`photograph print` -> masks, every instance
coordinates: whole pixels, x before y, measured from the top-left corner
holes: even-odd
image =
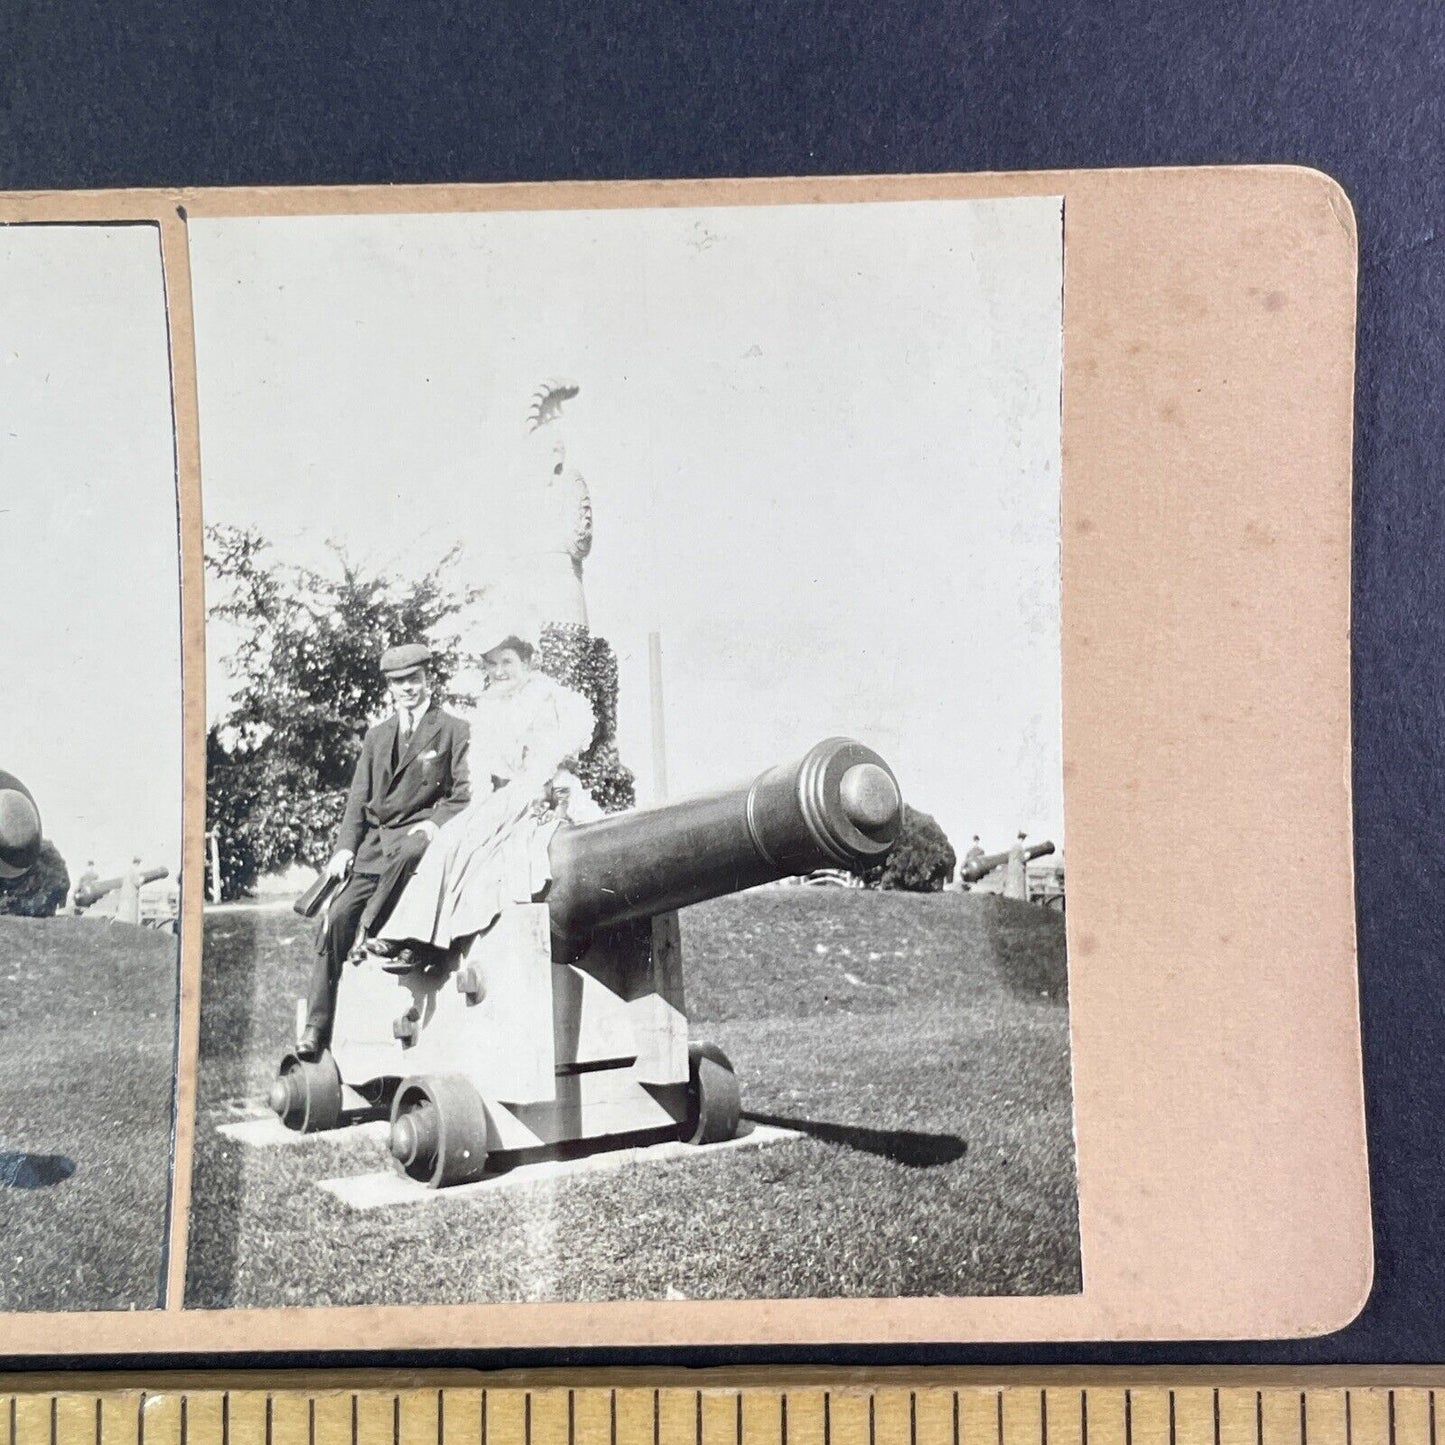
[[[342,1305],[1076,1294],[1082,1287],[1071,1088],[1060,679],[1061,201],[1023,199],[191,219],[189,223],[207,566],[206,899],[187,1306],[209,1309]]]
[[[5,705],[0,714],[0,1312],[154,1310],[163,1304],[169,1227],[177,1033],[179,871],[182,852],[182,696],[177,491],[166,300],[157,225],[10,225],[0,227],[0,599]]]

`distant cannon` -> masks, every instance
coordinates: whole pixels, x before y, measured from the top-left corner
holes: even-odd
[[[964,866],[960,871],[959,877],[963,882],[972,883],[979,881],[997,868],[1005,865],[1009,858],[1009,850],[997,853],[985,855]],[[1056,847],[1050,840],[1027,847],[1023,852],[1025,862],[1053,854]]]
[[[902,799],[895,777],[880,757],[859,743],[837,737],[739,787],[556,830],[546,851],[551,880],[540,898],[506,907],[494,924],[436,969],[399,976],[365,965],[346,971],[341,981],[330,1049],[314,1062],[286,1055],[269,1104],[289,1127],[307,1132],[337,1127],[345,1109],[390,1107],[390,1150],[406,1174],[433,1187],[479,1179],[491,1157],[585,1141],[612,1143],[663,1132],[702,1145],[735,1135],[742,1105],[731,1062],[714,1045],[688,1042],[678,908],[819,868],[869,866],[885,858],[902,829]]]
[[[24,876],[34,865],[39,856],[42,839],[42,825],[34,797],[20,780],[7,772],[0,771],[0,879],[11,880]]]
[[[77,890],[74,896],[75,906],[82,909],[90,908],[103,897],[121,887],[125,881],[124,875],[94,881]],[[169,876],[169,870],[163,867],[143,871],[139,876],[139,885],[142,886],[162,880]]]

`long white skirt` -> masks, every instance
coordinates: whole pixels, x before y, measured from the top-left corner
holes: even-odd
[[[534,900],[551,878],[546,852],[558,820],[538,821],[533,806],[537,791],[533,780],[518,779],[476,801],[441,827],[378,936],[392,942],[417,942],[445,949],[490,927],[506,905]]]

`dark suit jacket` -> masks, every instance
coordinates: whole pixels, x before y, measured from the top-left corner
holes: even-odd
[[[465,808],[471,798],[468,760],[469,726],[432,703],[418,724],[405,751],[398,757],[399,720],[395,714],[366,732],[335,846],[353,850],[355,872],[378,875],[395,855],[411,827],[427,819],[439,825]]]

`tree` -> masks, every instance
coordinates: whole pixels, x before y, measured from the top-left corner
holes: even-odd
[[[884,863],[858,872],[867,887],[912,892],[941,892],[956,865],[956,853],[942,829],[933,817],[905,804],[899,839]]]
[[[65,903],[70,890],[70,878],[67,866],[58,850],[50,840],[44,839],[35,862],[20,878],[0,880],[0,915],[34,918],[52,918]]]
[[[467,704],[474,699],[449,693],[447,683],[460,669],[480,663],[445,626],[482,595],[482,589],[460,588],[450,578],[460,550],[456,547],[420,578],[405,580],[365,571],[334,547],[334,567],[326,573],[269,559],[269,542],[251,528],[208,527],[206,569],[220,595],[209,616],[234,626],[236,643],[224,663],[233,683],[230,707],[207,736],[207,827],[218,832],[222,898],[234,898],[250,891],[258,876],[298,862],[319,867],[329,854],[364,732],[386,709],[387,688],[376,664],[385,648],[401,640],[427,639],[432,649],[434,693],[441,701]]]

